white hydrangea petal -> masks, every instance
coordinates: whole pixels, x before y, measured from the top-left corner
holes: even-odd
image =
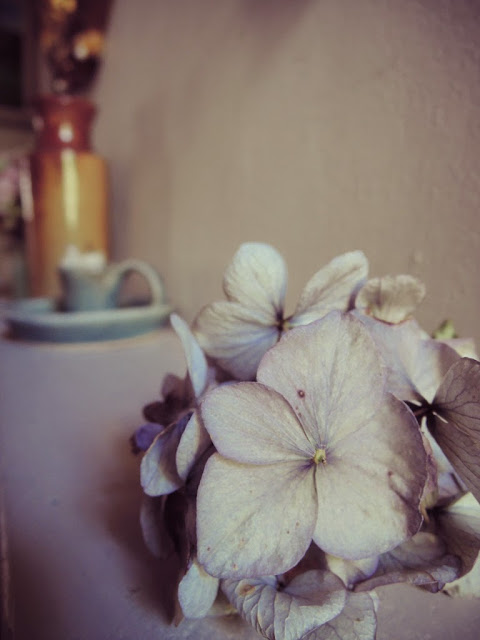
[[[183,481],[178,474],[175,459],[176,451],[186,423],[184,418],[178,422],[170,426],[157,436],[143,457],[140,468],[140,478],[142,487],[146,494],[153,497],[168,494],[175,491],[183,485]]]
[[[227,298],[231,301],[237,302],[253,310],[267,318],[283,313],[283,307],[287,283],[287,268],[283,258],[276,249],[267,244],[255,242],[243,243],[234,256],[224,275],[223,287]]]
[[[377,623],[376,612],[378,605],[378,598],[374,592],[368,593],[353,593],[349,592],[347,595],[346,603],[341,613],[318,629],[311,632],[303,637],[302,640],[374,640],[376,636],[376,627]]]
[[[224,593],[219,589],[216,600],[213,604],[208,613],[208,618],[225,618],[225,616],[238,616],[238,612],[232,605],[229,601]],[[243,640],[250,640],[248,637],[249,633],[249,629],[245,627],[244,632],[241,636]]]
[[[443,541],[433,533],[419,532],[409,540],[387,553],[380,556],[377,570],[374,576],[356,586],[356,591],[368,591],[385,585],[403,582],[424,588],[434,593],[443,588],[444,584],[458,578],[460,564],[458,558],[449,553]]]
[[[328,569],[340,578],[347,588],[351,589],[357,582],[363,581],[372,576],[377,569],[379,556],[374,556],[354,561],[327,554],[325,557]]]
[[[448,371],[433,401],[436,417],[428,423],[433,436],[454,468],[478,501],[480,500],[480,362],[469,358],[460,358]]]
[[[316,500],[313,479],[309,470],[299,467],[298,463],[287,463],[271,465],[240,465],[213,454],[207,462],[198,491],[197,510],[198,559],[209,574],[219,577],[236,578],[283,573],[293,566],[304,556],[310,543],[317,514]]]
[[[271,639],[298,640],[308,633],[335,617],[342,611],[346,600],[346,592],[341,582],[333,574],[323,571],[309,571],[296,577],[281,591],[274,577],[222,581],[222,589],[243,618],[264,637]]]
[[[259,383],[247,382],[239,382],[218,387],[207,394],[201,404],[201,413],[204,424],[216,448],[223,456],[239,462],[253,464],[272,464],[276,462],[301,460],[313,458],[315,450],[309,443],[300,423],[288,402],[279,393]]]
[[[361,289],[356,298],[355,307],[382,321],[393,324],[401,323],[409,317],[423,300],[426,292],[424,283],[412,276],[402,274],[394,276],[386,276],[369,280]]]
[[[438,474],[438,496],[436,502],[443,502],[458,498],[463,493],[468,490],[467,488],[456,473],[442,472]]]
[[[206,353],[217,361],[220,366],[239,380],[251,380],[255,378],[258,365],[265,352],[279,340],[280,332],[276,318],[273,313],[263,316],[237,303],[227,302],[215,302],[203,309],[196,318],[194,325],[195,335],[199,343]]]
[[[357,288],[364,282],[368,272],[368,262],[362,251],[352,251],[336,257],[328,264],[316,273],[308,282],[302,292],[293,316],[290,320],[291,324],[295,326],[305,325],[326,315],[329,311],[336,310],[345,311],[349,309],[352,296]]]
[[[431,452],[434,458],[435,464],[437,468],[437,474],[442,473],[454,473],[454,470],[451,464],[434,438],[427,427],[428,419],[424,418],[421,423],[421,431],[422,435],[426,441],[426,449]]]
[[[178,588],[178,599],[183,613],[186,618],[202,618],[206,616],[211,608],[216,598],[219,585],[219,580],[209,575],[198,562],[195,557],[190,566],[180,582]]]
[[[449,595],[449,596],[466,598],[470,597],[480,598],[480,555],[478,555],[471,570],[467,574],[456,580],[446,585],[443,591]]]
[[[422,440],[426,455],[426,480],[423,491],[420,505],[420,509],[423,514],[425,514],[427,509],[433,508],[437,503],[439,495],[439,486],[438,482],[439,476],[439,470],[435,455],[431,445],[431,440],[426,434],[425,419],[422,419],[420,429]]]
[[[280,342],[265,355],[260,364],[257,376],[258,381],[272,387],[287,399],[304,427],[310,441],[315,448],[330,444],[352,433],[375,413],[382,398],[384,379],[382,362],[373,341],[360,321],[350,314],[331,312],[321,320],[304,327],[299,327],[286,333]]]
[[[140,509],[140,522],[143,538],[146,546],[152,555],[162,559],[171,556],[175,550],[174,545],[165,520],[165,504],[167,496],[153,498],[144,494]]]
[[[466,357],[474,359],[479,360],[479,355],[478,355],[474,339],[472,338],[452,338],[450,339],[445,339],[440,341],[446,344],[453,349],[462,357]]]
[[[373,416],[351,438],[346,438],[327,449],[325,462],[316,466],[316,483],[319,509],[317,523],[313,540],[327,553],[353,560],[364,558],[390,550],[417,532],[422,522],[419,506],[426,479],[426,455],[416,420],[406,405],[388,394]]]
[[[192,385],[195,396],[198,399],[204,391],[206,387],[208,379],[208,367],[205,355],[186,322],[181,317],[176,314],[171,314],[170,321],[172,326],[182,343],[186,359],[188,372]]]
[[[209,435],[205,428],[197,410],[195,410],[181,435],[176,452],[176,466],[178,474],[183,481],[185,481],[195,463],[207,449],[211,442]]]
[[[478,556],[480,549],[480,505],[471,493],[467,493],[453,503],[438,512],[437,518],[439,534],[445,541],[450,552],[457,555],[462,561],[462,573],[465,574],[471,570]]]
[[[387,366],[387,388],[401,400],[418,403],[431,402],[438,388],[451,365],[459,359],[458,354],[446,344],[432,339],[426,339],[423,331],[413,318],[398,325],[389,325],[370,317],[358,314],[357,316],[365,324],[378,347]]]
[[[437,418],[433,415],[429,414],[421,421],[421,431],[428,458],[427,467],[430,477],[428,478],[424,493],[423,500],[427,508],[432,508],[438,502],[445,504],[464,493],[467,489],[427,427],[427,424],[432,424]]]

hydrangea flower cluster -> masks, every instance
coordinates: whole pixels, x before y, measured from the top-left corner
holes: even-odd
[[[340,255],[315,274],[307,284],[292,315],[287,315],[284,308],[287,274],[285,263],[275,248],[258,242],[242,244],[226,271],[224,281],[226,300],[205,306],[190,328],[177,314],[170,319],[186,353],[187,375],[184,380],[169,375],[164,381],[161,398],[143,408],[147,422],[134,435],[135,446],[144,452],[141,464],[141,482],[146,495],[140,515],[146,544],[159,557],[177,554],[179,570],[176,588],[177,620],[227,613],[238,613],[260,635],[273,640],[367,640],[376,637],[377,587],[402,582],[433,592],[480,595],[477,558],[480,545],[480,367],[472,341],[441,335],[431,338],[412,316],[426,293],[422,283],[408,275],[368,279],[368,261],[361,251]]]

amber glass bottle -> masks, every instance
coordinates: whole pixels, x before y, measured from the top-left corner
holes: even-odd
[[[33,124],[36,135],[36,146],[29,159],[30,193],[30,203],[23,203],[25,214],[26,246],[30,291],[33,296],[57,296],[59,292],[59,281],[57,268],[65,253],[67,246],[73,245],[80,251],[102,251],[108,259],[108,186],[107,167],[104,159],[92,151],[90,143],[90,131],[96,108],[89,100],[81,97],[65,95],[48,95],[37,99]]]

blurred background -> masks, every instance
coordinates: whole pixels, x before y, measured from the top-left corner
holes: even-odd
[[[220,297],[222,272],[241,241],[258,240],[274,244],[288,261],[290,277],[288,299],[292,308],[304,282],[319,268],[340,252],[362,248],[370,260],[372,276],[406,272],[424,280],[428,295],[417,316],[429,332],[446,318],[452,318],[459,333],[480,339],[480,301],[478,280],[480,263],[480,2],[476,0],[189,0],[116,0],[104,3],[63,0],[21,3],[18,15],[11,7],[17,0],[0,0],[4,47],[6,30],[15,32],[20,52],[17,92],[5,80],[13,74],[1,69],[0,155],[18,158],[35,145],[31,122],[32,98],[47,93],[72,94],[90,99],[98,109],[92,132],[92,150],[107,160],[109,195],[108,213],[109,256],[115,260],[133,256],[148,261],[163,274],[170,300],[189,321],[205,303]],[[21,245],[22,230],[0,248],[3,270],[6,254]],[[18,289],[4,287],[4,295],[18,295]]]

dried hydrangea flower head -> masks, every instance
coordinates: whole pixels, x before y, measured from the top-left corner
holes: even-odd
[[[281,255],[272,246],[261,243],[244,243],[238,250],[224,275],[223,287],[227,300],[210,304],[199,313],[194,324],[194,331],[199,343],[207,354],[216,360],[219,365],[236,378],[242,380],[254,380],[260,360],[267,350],[276,344],[283,333],[291,327],[305,325],[322,317],[332,310],[346,310],[350,308],[352,295],[365,280],[368,269],[367,261],[362,251],[353,251],[337,257],[312,277],[304,288],[294,313],[290,316],[285,315],[285,298],[287,282],[287,268]]]
[[[214,372],[209,369],[205,356],[184,320],[172,313],[171,320],[172,325],[183,344],[187,364],[188,380],[193,391],[193,395],[187,394],[185,403],[179,402],[179,413],[172,418],[172,422],[157,434],[142,459],[141,468],[141,484],[147,495],[154,496],[166,495],[175,491],[183,485],[195,462],[209,446],[210,440],[198,416],[197,406],[202,396],[207,390],[215,385]]]
[[[172,324],[184,347],[188,371],[185,381],[170,376],[164,383],[164,399],[145,408],[150,423],[137,432],[137,441],[146,451],[141,466],[142,486],[149,497],[142,509],[142,524],[147,544],[156,554],[179,553],[181,570],[174,586],[178,604],[177,620],[235,611],[262,636],[274,640],[375,640],[377,587],[403,582],[434,592],[480,594],[480,503],[480,365],[471,341],[444,336],[432,339],[411,315],[425,294],[424,286],[411,276],[388,276],[366,282],[367,260],[358,250],[335,258],[309,280],[292,315],[285,315],[286,266],[276,249],[261,243],[242,244],[224,275],[225,301],[206,306],[197,317],[192,331],[180,317],[172,315]]]
[[[263,357],[258,370],[257,382],[242,382],[214,389],[201,403],[201,415],[217,451],[208,461],[200,484],[197,505],[198,551],[200,561],[211,574],[226,578],[259,576],[286,572],[302,558],[313,539],[320,548],[331,554],[354,560],[381,553],[393,548],[417,532],[422,522],[419,505],[426,478],[426,455],[416,420],[407,406],[385,390],[385,372],[373,341],[361,322],[351,315],[332,311],[323,319],[290,332]]]

